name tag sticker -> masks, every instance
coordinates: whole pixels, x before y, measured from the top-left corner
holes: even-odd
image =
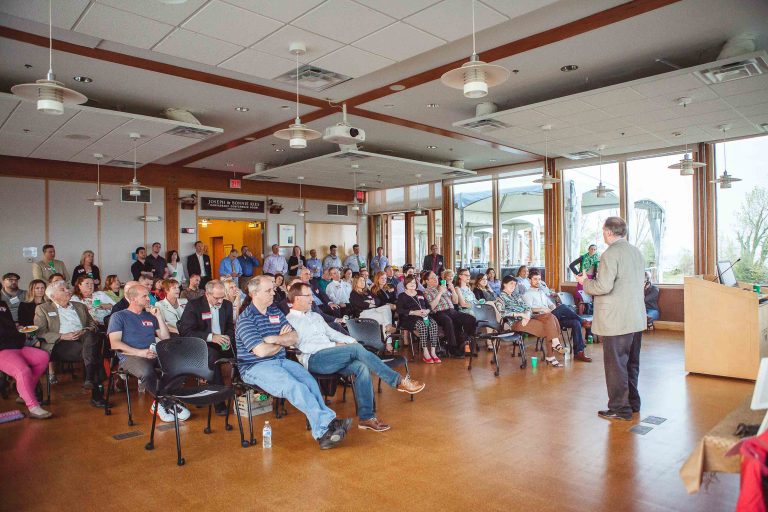
[[[278,324],[280,323],[280,319],[279,316],[274,315],[270,315],[269,318],[270,325],[271,324]]]
[[[146,327],[153,327],[154,325],[152,321],[150,321],[144,320],[143,322],[142,320],[142,325]]]
[[[202,320],[211,320],[212,316],[213,315],[209,312],[205,312],[201,314]]]
[[[19,304],[20,300],[18,297],[11,297],[9,301],[11,305]]]

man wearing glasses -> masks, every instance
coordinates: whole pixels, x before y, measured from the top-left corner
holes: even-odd
[[[241,376],[245,382],[259,387],[274,397],[286,398],[307,417],[313,436],[318,442],[321,449],[331,449],[344,439],[352,419],[338,420],[334,411],[327,407],[316,381],[303,366],[286,358],[286,347],[293,347],[299,342],[299,337],[278,307],[273,304],[274,290],[274,279],[270,276],[260,275],[248,282],[248,290],[252,302],[238,318],[236,333],[237,358]]]
[[[177,325],[180,336],[199,338],[208,341],[208,356],[209,364],[214,373],[213,384],[223,384],[221,369],[219,365],[214,365],[215,361],[222,358],[233,357],[232,341],[235,337],[234,324],[233,305],[229,300],[225,300],[225,289],[220,280],[212,280],[205,285],[205,295],[197,299],[189,300]],[[221,416],[226,415],[227,410],[224,401],[215,405],[216,414]]]

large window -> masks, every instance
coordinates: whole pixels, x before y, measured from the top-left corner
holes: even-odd
[[[414,261],[412,263],[415,267],[420,268],[425,256],[429,252],[428,227],[428,219],[426,214],[421,215],[416,215],[412,217],[412,225],[413,235],[412,240],[414,245],[413,246]]]
[[[492,190],[491,181],[466,183],[454,185],[454,263],[457,268],[470,267],[478,271],[487,267],[491,258],[493,245]]]
[[[562,186],[563,194],[564,216],[563,222],[564,234],[565,276],[570,280],[574,280],[574,276],[568,269],[569,264],[587,251],[589,245],[596,244],[600,253],[605,249],[602,233],[602,225],[607,217],[620,215],[619,184],[619,167],[617,163],[611,163],[600,166],[591,166],[564,170]],[[601,180],[607,190],[604,197],[598,197],[596,190]]]
[[[541,175],[537,174],[500,179],[498,183],[498,192],[500,223],[500,240],[501,276],[512,272],[514,268],[523,265],[538,267],[544,267],[544,210],[543,191],[541,185],[533,182]]]
[[[693,274],[693,247],[694,243],[693,208],[693,189],[692,176],[679,176],[679,171],[668,169],[669,165],[679,162],[683,154],[673,155],[627,161],[627,174],[629,241],[640,248],[645,258],[646,270],[650,271],[654,282],[663,283],[682,283],[684,276]]]
[[[442,239],[443,227],[442,210],[434,210],[434,223],[433,227],[434,239],[434,243],[438,246],[438,250],[442,255],[443,247],[443,241]]]
[[[717,209],[718,259],[734,261],[738,258],[742,259],[733,267],[738,281],[767,283],[768,279],[768,173],[765,156],[768,151],[768,136],[719,143],[715,145],[717,175],[721,175],[727,166],[728,173],[743,181],[733,183],[730,189],[717,188]]]
[[[389,215],[390,243],[390,252],[391,264],[401,267],[406,263],[405,214],[402,214]]]

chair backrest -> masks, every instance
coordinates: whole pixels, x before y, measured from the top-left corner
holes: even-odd
[[[575,306],[575,300],[573,296],[570,292],[560,292],[557,294],[562,304],[568,306]]]
[[[347,329],[351,336],[364,345],[373,348],[380,351],[384,346],[382,342],[382,332],[380,324],[376,320],[368,318],[350,318],[346,323]]]
[[[209,381],[213,379],[213,373],[208,364],[208,350],[206,342],[200,338],[190,337],[178,337],[158,342],[156,346],[158,359],[163,373],[163,382],[169,383],[180,377],[193,376]]]
[[[487,327],[500,332],[500,326],[496,317],[496,309],[494,305],[486,303],[487,304],[476,304],[473,308],[473,313],[478,323],[478,327]]]

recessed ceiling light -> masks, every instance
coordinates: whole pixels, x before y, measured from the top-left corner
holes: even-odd
[[[560,68],[561,71],[564,72],[569,72],[577,70],[580,67],[577,65],[572,65],[566,65]]]
[[[428,145],[427,148],[428,149],[437,149],[437,146],[432,145]]]
[[[388,88],[393,91],[401,91],[405,89],[407,87],[401,84],[394,84],[396,85],[392,85]]]
[[[238,112],[247,112],[250,110],[249,107],[242,106],[238,106],[234,109]]]
[[[284,152],[285,150],[281,148],[275,148],[275,152]]]
[[[89,77],[85,76],[74,76],[73,79],[78,82],[85,83],[89,83],[93,82],[93,79]]]
[[[230,168],[233,167],[234,167],[234,163],[229,162],[225,164],[227,165],[226,166]]]
[[[491,163],[493,163],[497,162],[497,159],[489,159],[490,164]]]
[[[291,108],[290,105],[282,105],[278,108],[283,109],[287,109]]]
[[[253,141],[257,139],[254,137],[245,137],[244,140],[249,141]]]
[[[427,106],[427,108],[439,108],[439,104],[435,103],[429,103],[425,106]]]
[[[396,106],[393,104],[384,104],[383,107],[386,108],[393,108]]]

